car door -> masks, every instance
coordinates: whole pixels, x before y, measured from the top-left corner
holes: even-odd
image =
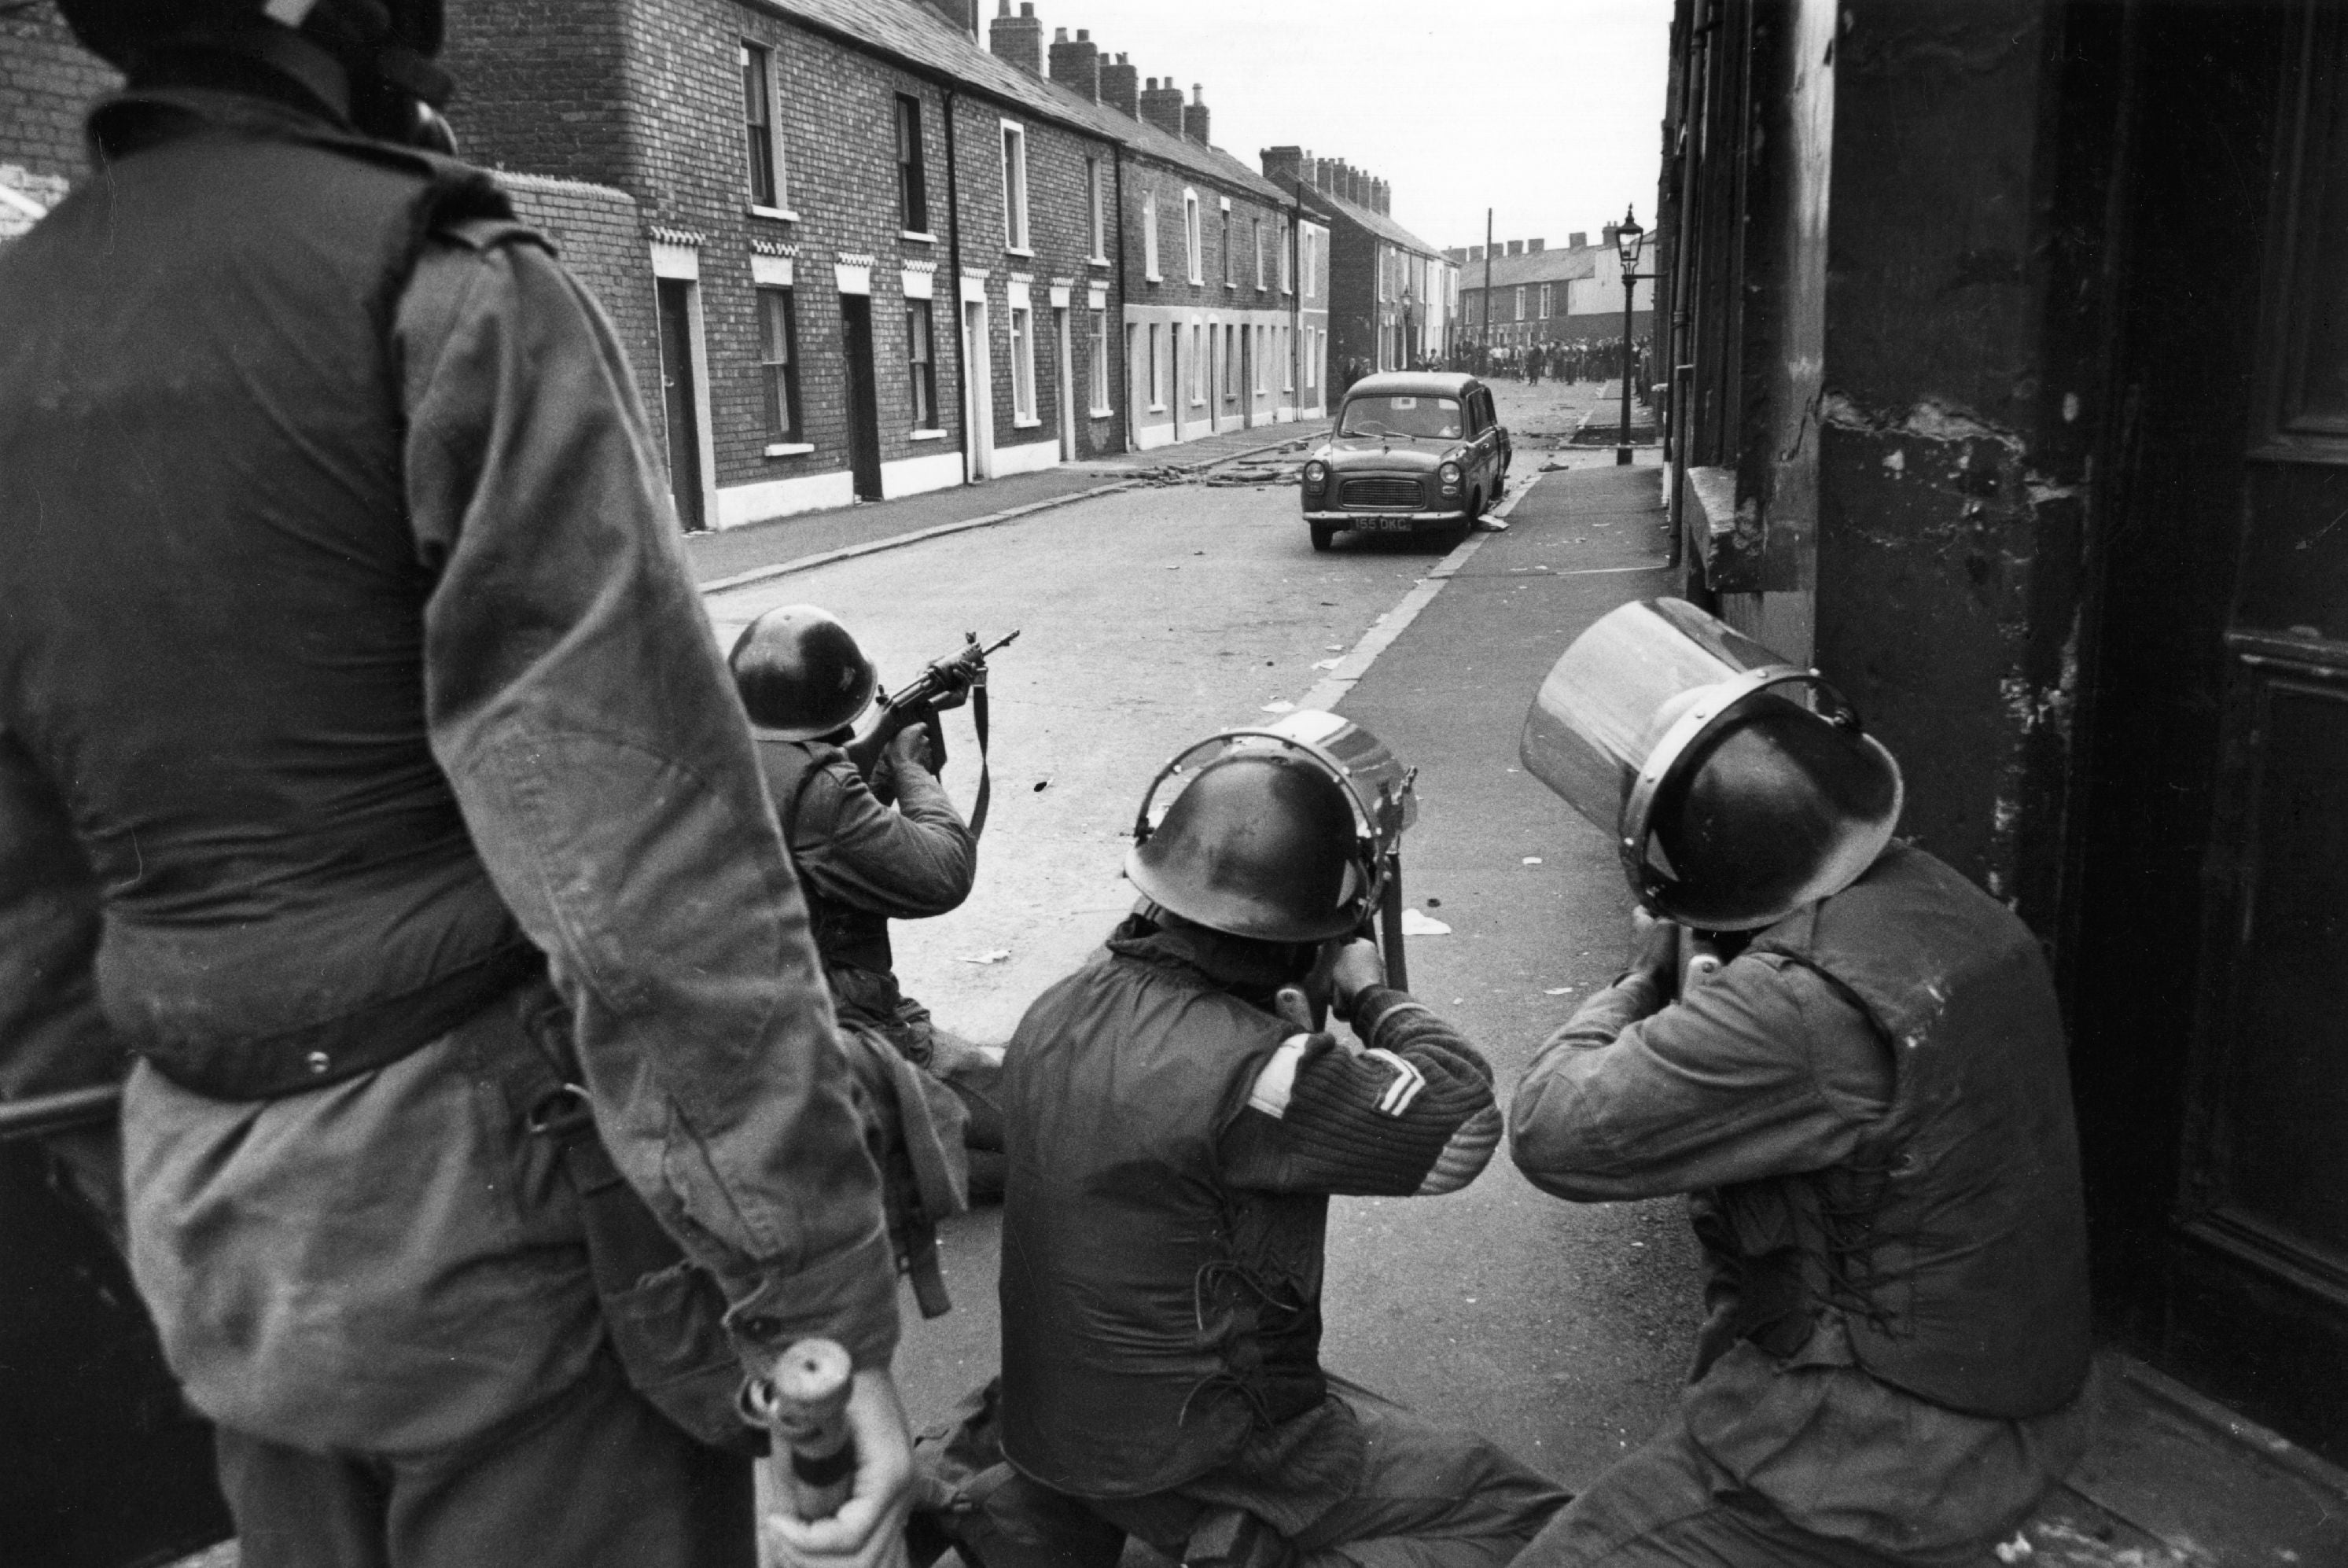
[[[1495,494],[1504,480],[1512,458],[1512,447],[1508,430],[1498,421],[1488,387],[1478,387],[1475,395],[1481,407],[1484,420],[1490,428],[1494,466],[1492,475]]]

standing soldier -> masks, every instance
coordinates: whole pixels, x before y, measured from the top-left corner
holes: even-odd
[[[1528,767],[1624,845],[1636,894],[1653,913],[1630,971],[1586,1002],[1540,1053],[1517,1089],[1510,1119],[1514,1160],[1534,1184],[1570,1201],[1612,1202],[1686,1191],[1708,1269],[1695,1370],[1677,1413],[1653,1439],[1600,1476],[1524,1554],[1528,1568],[1655,1568],[1702,1562],[1776,1568],[1874,1568],[1984,1563],[2083,1452],[2088,1422],[2089,1322],[2084,1209],[2061,1016],[2038,942],[2007,908],[1921,850],[1890,840],[1902,798],[1898,767],[1831,689],[1684,603],[1667,600],[1618,609],[1583,635],[1550,675],[1525,732]],[[1730,936],[1726,965],[1690,987],[1676,919]],[[1651,748],[1632,757],[1612,738],[1645,735]],[[1776,694],[1807,686],[1817,710]]]
[[[0,928],[40,934],[90,975],[106,1026],[134,1054],[121,1109],[132,1270],[191,1399],[218,1424],[219,1468],[249,1568],[611,1563],[747,1568],[754,1555],[750,1470],[731,1396],[794,1337],[827,1335],[854,1357],[855,1497],[829,1520],[771,1527],[795,1561],[869,1563],[894,1547],[910,1458],[890,1367],[898,1318],[878,1192],[788,861],[684,562],[625,361],[599,310],[481,173],[439,155],[438,0],[62,0],[74,31],[129,78],[89,121],[99,170],[0,262],[0,819],[48,835],[25,860],[84,863],[103,897],[83,907],[36,883],[0,885]]]
[[[800,603],[767,611],[744,630],[728,657],[736,686],[752,724],[759,758],[808,904],[814,938],[839,1015],[879,1031],[907,1059],[952,1088],[966,1110],[973,1197],[1001,1196],[1002,1119],[995,1096],[1003,1049],[978,1046],[936,1026],[927,1007],[903,994],[895,976],[889,922],[947,914],[968,898],[976,872],[976,841],[933,771],[926,727],[910,724],[891,738],[869,783],[842,748],[878,692],[878,673],[846,626],[820,607]]]

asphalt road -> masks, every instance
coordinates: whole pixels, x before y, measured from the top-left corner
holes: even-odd
[[[1271,718],[1270,705],[1295,702],[1444,559],[1450,541],[1354,537],[1316,556],[1287,485],[1185,485],[1131,491],[711,597],[720,640],[771,604],[812,601],[844,616],[893,680],[959,643],[963,631],[1024,635],[994,661],[994,804],[973,896],[954,915],[897,928],[901,978],[948,1026],[980,1038],[1003,1039],[1034,994],[1083,960],[1134,899],[1118,872],[1139,798],[1157,767],[1191,739]],[[1539,677],[1580,626],[1622,599],[1662,590],[1652,518],[1656,470],[1585,467],[1545,475],[1518,502],[1510,532],[1482,537],[1452,578],[1340,706],[1420,768],[1421,820],[1405,849],[1409,901],[1454,930],[1412,941],[1413,987],[1487,1048],[1506,1087],[1574,1001],[1618,967],[1628,902],[1605,842],[1516,769],[1516,733]],[[1437,1201],[1341,1201],[1333,1214],[1326,1320],[1329,1365],[1430,1412],[1487,1431],[1570,1483],[1585,1480],[1661,1418],[1684,1365],[1696,1300],[1684,1225],[1673,1204],[1576,1209],[1535,1193],[1502,1160],[1466,1194]],[[934,1418],[994,1367],[996,1215],[987,1211],[952,1223],[943,1248],[954,1313],[910,1328],[899,1370],[918,1422]],[[1530,480],[1591,391],[1502,386],[1502,414],[1519,434],[1516,482]],[[946,782],[967,807],[977,778],[966,717],[955,717]]]

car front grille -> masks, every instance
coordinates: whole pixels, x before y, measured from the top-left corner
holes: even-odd
[[[1340,489],[1340,502],[1344,506],[1420,510],[1423,504],[1423,490],[1419,480],[1400,477],[1346,478]]]

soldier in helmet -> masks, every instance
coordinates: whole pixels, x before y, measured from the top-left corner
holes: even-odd
[[[841,748],[878,691],[877,672],[846,626],[819,606],[801,604],[770,609],[745,628],[728,657],[736,685],[754,729],[760,762],[808,903],[817,945],[839,1016],[879,1030],[904,1057],[951,1088],[968,1112],[963,1139],[972,1153],[972,1195],[1000,1197],[1002,1125],[996,1093],[1003,1049],[975,1045],[935,1026],[928,1008],[901,992],[895,975],[888,922],[947,914],[966,899],[975,875],[976,842],[932,770],[927,729],[911,724],[891,737],[870,781]]]
[[[1707,1263],[1706,1320],[1680,1411],[1650,1443],[1599,1477],[1524,1554],[1538,1568],[1715,1563],[1807,1568],[1983,1562],[2080,1456],[2086,1437],[2089,1332],[2083,1203],[2062,1026],[2047,966],[2034,934],[2007,909],[1923,850],[1890,839],[1901,799],[1898,767],[1830,688],[1684,603],[1665,600],[1613,611],[1566,654],[1527,724],[1526,761],[1617,841],[1643,911],[1632,965],[1553,1035],[1518,1087],[1509,1118],[1515,1162],[1536,1185],[1570,1201],[1612,1202],[1686,1192]],[[1639,734],[1638,710],[1652,706],[1643,750],[1619,774],[1580,738]],[[1640,692],[1642,673],[1700,668],[1726,660],[1681,693]],[[1699,982],[1681,950],[1692,925],[1728,960]]]
[[[1000,1450],[1007,1464],[966,1489],[984,1501],[965,1542],[990,1568],[1111,1568],[1128,1534],[1184,1563],[1271,1565],[1299,1560],[1396,1561],[1499,1568],[1563,1501],[1563,1493],[1479,1437],[1439,1428],[1323,1370],[1318,1357],[1325,1216],[1333,1193],[1434,1196],[1463,1188],[1483,1169],[1499,1130],[1486,1062],[1451,1026],[1384,979],[1375,947],[1354,936],[1376,893],[1379,856],[1348,789],[1306,750],[1252,738],[1203,762],[1126,862],[1145,900],[1091,963],[1043,993],[1010,1041],[1004,1085],[1009,1166],[1001,1271]],[[1355,1041],[1315,1032],[1285,986],[1323,996],[1350,1022]]]
[[[512,1563],[749,1568],[756,1556],[748,1436],[732,1408],[742,1381],[802,1335],[837,1339],[854,1359],[855,1497],[829,1520],[774,1527],[791,1561],[867,1563],[895,1545],[911,1453],[889,1367],[899,1324],[880,1192],[789,865],[683,556],[623,356],[600,310],[482,173],[440,154],[439,0],[60,0],[76,33],[129,77],[89,121],[98,172],[0,258],[0,928],[50,966],[38,986],[0,994],[0,1047],[101,1037],[131,1054],[120,1113],[130,1266],[188,1398],[217,1424],[219,1471],[250,1568],[509,1568]]]

